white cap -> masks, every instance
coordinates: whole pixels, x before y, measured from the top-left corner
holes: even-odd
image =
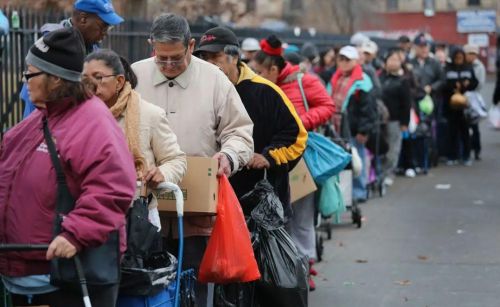
[[[363,43],[361,47],[362,52],[368,53],[372,55],[376,55],[377,51],[378,51],[378,47],[376,43],[370,40]]]
[[[359,53],[357,49],[355,47],[351,46],[345,46],[340,49],[339,54],[344,56],[351,60],[358,60],[359,58]]]
[[[260,46],[259,42],[257,39],[253,38],[245,38],[247,39],[243,40],[241,47],[241,50],[246,51],[257,51],[261,49]]]
[[[479,54],[479,46],[470,44],[468,44],[464,46],[463,49],[465,53],[470,53]]]
[[[365,42],[370,40],[370,38],[366,35],[362,33],[358,32],[351,36],[350,40],[350,44],[356,46],[360,46]]]

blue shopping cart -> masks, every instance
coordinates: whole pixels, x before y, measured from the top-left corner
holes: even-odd
[[[177,259],[177,268],[175,282],[171,282],[165,289],[157,294],[150,296],[126,295],[120,295],[117,303],[117,307],[176,307],[180,306],[181,301],[188,301],[194,298],[194,290],[195,274],[194,270],[190,270],[182,271],[184,242],[183,233],[183,223],[184,197],[180,188],[174,184],[165,182],[158,185],[157,190],[170,191],[174,194],[176,201],[176,207],[178,222],[179,243]],[[181,287],[183,291],[181,296]]]

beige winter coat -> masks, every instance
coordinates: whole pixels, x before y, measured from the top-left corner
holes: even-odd
[[[177,141],[177,137],[169,126],[168,120],[164,110],[142,99],[141,98],[140,107],[139,138],[141,151],[146,161],[148,170],[153,167],[158,167],[163,175],[166,181],[178,184],[184,176],[187,166],[185,153],[181,150]],[[122,115],[118,120],[119,125],[123,130],[125,122]],[[154,198],[149,207],[157,207],[157,202]]]
[[[223,152],[229,155],[234,163],[234,173],[247,164],[253,155],[253,124],[234,86],[224,74],[216,66],[192,56],[190,65],[184,72],[173,80],[169,80],[160,72],[153,57],[134,63],[132,67],[138,78],[138,84],[136,88],[143,98],[159,106],[166,111],[170,126],[177,136],[180,148],[189,156],[211,157],[218,152]],[[203,217],[185,217],[185,236],[203,235],[210,236],[214,218]],[[171,225],[164,225],[163,229],[168,229]]]

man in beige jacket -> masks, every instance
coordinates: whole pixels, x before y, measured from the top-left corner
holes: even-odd
[[[132,67],[138,77],[138,85],[136,89],[145,99],[165,109],[172,129],[178,137],[178,142],[182,150],[189,156],[213,157],[219,161],[218,176],[223,174],[230,176],[246,165],[253,155],[253,141],[252,136],[253,124],[235,88],[222,71],[216,67],[191,55],[194,49],[195,42],[191,35],[188,23],[183,17],[171,14],[164,14],[154,19],[152,27],[150,41],[155,53],[154,57],[134,63]],[[184,267],[198,269],[213,225],[213,217],[185,217],[185,238]],[[211,299],[206,285],[196,284],[197,306],[211,306]],[[175,227],[173,220],[164,222],[164,233],[170,236]]]

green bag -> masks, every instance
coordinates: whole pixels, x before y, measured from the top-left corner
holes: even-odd
[[[341,218],[341,214],[346,211],[345,202],[340,188],[339,177],[338,175],[332,177],[325,182],[321,187],[319,201],[319,210],[323,217],[329,217],[335,214],[336,222],[340,224]]]
[[[425,115],[429,115],[433,112],[434,108],[434,103],[430,95],[426,95],[423,99],[419,101],[419,108]]]

